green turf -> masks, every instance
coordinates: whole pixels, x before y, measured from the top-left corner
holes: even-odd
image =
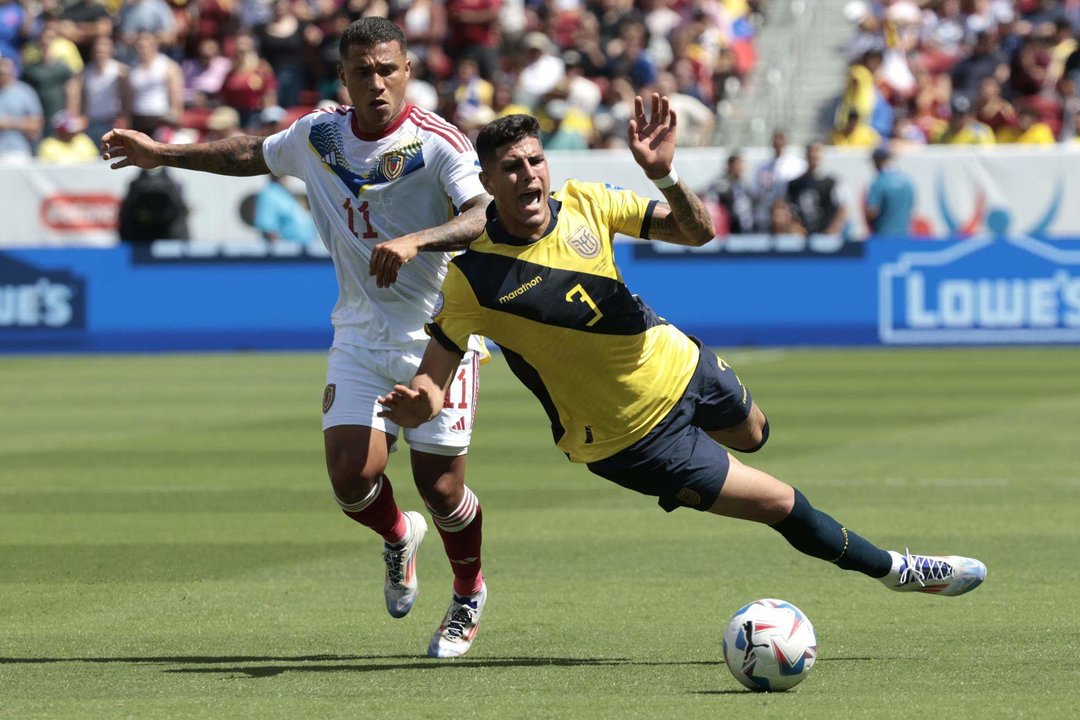
[[[552,446],[542,410],[497,359],[485,368],[469,481],[483,502],[489,602],[474,651],[458,661],[428,661],[423,650],[449,599],[449,570],[434,533],[419,557],[422,594],[408,619],[394,621],[382,608],[380,543],[340,514],[331,499],[322,463],[319,418],[324,358],[317,354],[30,358],[0,358],[0,718],[710,718],[1073,717],[1080,692],[1076,591],[1080,584],[1080,349],[1031,350],[775,351],[725,353],[771,418],[772,440],[752,462],[801,488],[814,503],[885,547],[976,555],[988,562],[990,577],[979,591],[959,599],[892,594],[873,581],[800,556],[768,528],[682,511],[666,516],[651,500],[616,487],[565,461]],[[806,682],[787,695],[744,692],[720,662],[720,636],[732,611],[757,597],[783,597],[805,610],[819,631],[820,660]],[[419,507],[400,452],[390,468],[402,504]]]

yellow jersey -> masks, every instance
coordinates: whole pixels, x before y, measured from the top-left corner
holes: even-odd
[[[616,233],[647,238],[655,202],[618,187],[570,180],[548,200],[553,214],[544,237],[534,241],[512,237],[501,228],[492,203],[485,232],[465,252],[451,260],[432,322],[426,326],[430,335],[448,349],[463,355],[470,334],[484,335],[502,349],[512,371],[536,396],[549,416],[556,445],[573,461],[585,463],[607,458],[641,439],[664,418],[682,396],[697,366],[699,349],[691,339],[658,316],[626,287],[614,262],[613,241]]]

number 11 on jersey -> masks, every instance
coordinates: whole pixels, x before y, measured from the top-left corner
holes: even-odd
[[[374,239],[378,238],[378,234],[371,225],[368,202],[364,201],[354,208],[352,202],[352,198],[346,198],[342,206],[346,213],[349,229],[355,238]],[[359,215],[365,229],[362,235],[359,234],[356,225],[355,215]]]

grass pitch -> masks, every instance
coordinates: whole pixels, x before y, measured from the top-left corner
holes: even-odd
[[[484,564],[491,595],[473,652],[457,661],[428,661],[423,651],[449,600],[450,572],[434,532],[419,555],[421,596],[409,617],[393,621],[383,609],[380,542],[337,512],[323,468],[319,416],[324,358],[316,354],[25,358],[0,358],[0,718],[715,718],[719,717],[878,718],[945,715],[954,718],[1072,718],[1080,693],[1080,623],[1076,614],[1080,528],[1080,349],[724,352],[770,417],[773,438],[751,462],[801,488],[816,505],[886,548],[977,555],[990,567],[985,586],[961,599],[893,594],[872,581],[800,555],[768,528],[681,510],[668,517],[650,499],[625,491],[567,462],[553,447],[542,410],[497,358],[484,369],[469,481],[485,507]],[[731,612],[758,597],[783,597],[804,609],[818,631],[821,656],[806,682],[787,694],[745,692],[721,663],[720,638]],[[396,454],[389,470],[402,506],[419,509],[403,453]]]

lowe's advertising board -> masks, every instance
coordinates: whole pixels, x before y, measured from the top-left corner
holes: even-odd
[[[1007,218],[990,214],[996,232],[953,241],[848,241],[832,237],[739,236],[693,249],[650,243],[619,243],[615,254],[628,286],[668,320],[713,346],[828,345],[1042,344],[1080,342],[1080,241],[1043,239],[1008,233]],[[133,250],[129,247],[0,251],[0,353],[325,349],[333,339],[328,317],[337,297],[336,278],[330,260],[302,249],[255,243],[242,252],[234,245],[196,247],[167,243]],[[507,292],[520,285],[520,279],[507,277]]]

